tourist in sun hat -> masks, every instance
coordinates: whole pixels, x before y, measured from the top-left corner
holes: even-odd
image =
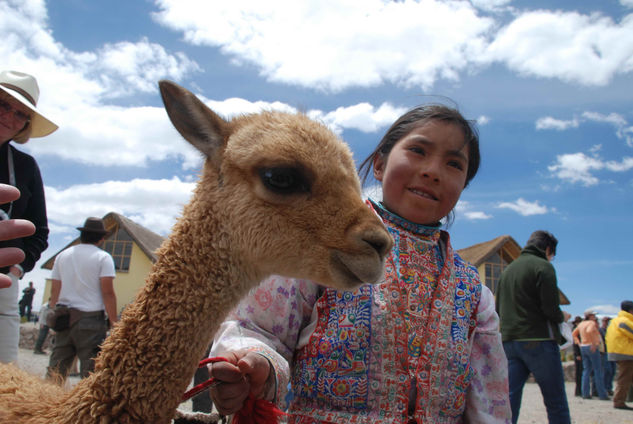
[[[8,241],[0,241],[0,248],[9,247],[17,247],[24,251],[25,257],[21,263],[8,267],[1,268],[0,271],[10,277],[12,281],[11,287],[0,289],[0,362],[11,362],[17,359],[19,332],[18,293],[19,293],[18,280],[27,272],[33,269],[42,252],[47,247],[48,229],[43,185],[39,168],[33,157],[15,148],[12,142],[22,144],[35,137],[43,137],[56,130],[57,126],[37,108],[40,92],[36,79],[31,75],[22,72],[5,70],[0,72],[0,183],[9,184],[17,188],[21,194],[20,199],[0,205],[0,220],[13,219],[25,219],[33,223],[36,229],[33,235]]]

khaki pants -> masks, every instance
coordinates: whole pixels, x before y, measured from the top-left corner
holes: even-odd
[[[103,311],[84,313],[88,316],[81,316],[76,322],[72,322],[69,329],[57,332],[55,339],[55,344],[50,359],[47,377],[51,377],[57,372],[64,380],[66,377],[76,355],[80,362],[80,372],[81,378],[87,377],[89,373],[94,370],[94,359],[100,350],[100,346],[106,336],[107,330],[107,324]]]
[[[633,360],[626,360],[624,361],[617,361],[617,365],[616,386],[613,399],[614,406],[624,406],[630,386],[633,382]]]

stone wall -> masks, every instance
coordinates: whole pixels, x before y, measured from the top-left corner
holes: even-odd
[[[29,323],[22,323],[20,326],[20,333],[19,348],[33,350],[39,334],[39,324]],[[44,350],[51,350],[53,345],[54,331],[50,330],[45,341],[42,348]]]

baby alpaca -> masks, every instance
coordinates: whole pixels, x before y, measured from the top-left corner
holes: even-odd
[[[302,115],[272,112],[243,116],[226,121],[209,109],[191,93],[171,82],[160,81],[160,90],[169,117],[180,134],[206,156],[202,174],[192,197],[169,237],[158,251],[158,259],[134,303],[127,308],[97,357],[95,372],[68,391],[30,376],[11,365],[0,365],[0,422],[41,424],[46,423],[166,423],[170,421],[205,349],[225,316],[249,290],[271,273],[309,279],[342,289],[354,289],[362,283],[376,282],[381,278],[385,255],[393,243],[382,223],[362,201],[360,185],[349,148],[326,128]]]

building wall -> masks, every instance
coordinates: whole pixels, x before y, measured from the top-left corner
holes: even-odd
[[[115,292],[117,296],[117,308],[120,314],[125,306],[133,301],[139,289],[145,284],[145,280],[151,269],[152,265],[151,261],[139,247],[136,243],[133,243],[131,259],[130,264],[130,268],[128,272],[118,272],[114,281]]]

